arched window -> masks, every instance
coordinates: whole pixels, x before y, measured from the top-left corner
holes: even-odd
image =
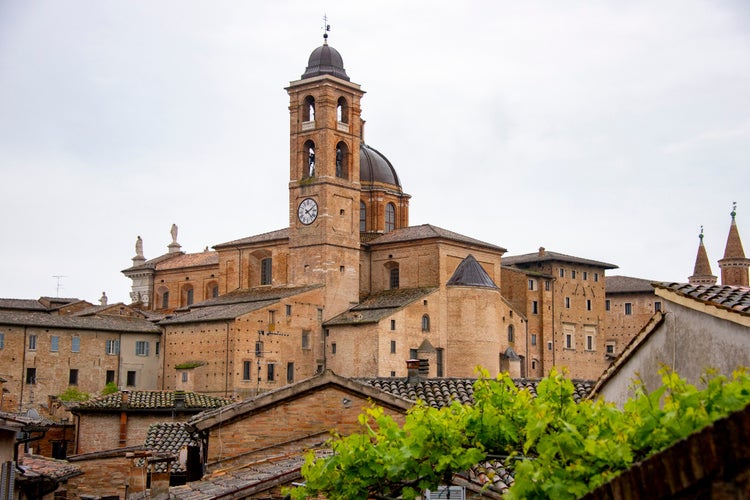
[[[422,331],[425,332],[429,332],[430,330],[430,319],[428,314],[424,314],[422,317]]]
[[[210,281],[206,286],[205,290],[204,297],[209,298],[213,298],[218,297],[219,293],[218,292],[219,290],[218,285],[216,281]]]
[[[360,203],[360,207],[359,222],[360,232],[365,232],[366,230],[366,206],[365,204],[362,200]]]
[[[339,97],[337,105],[337,121],[343,123],[349,123],[349,114],[348,103],[344,97]]]
[[[396,226],[396,211],[394,203],[389,203],[386,205],[385,220],[385,232],[389,232],[394,230]]]
[[[193,304],[194,300],[194,289],[192,285],[186,285],[182,287],[181,298],[181,306],[189,306]]]
[[[165,287],[161,287],[158,292],[159,295],[161,299],[161,309],[167,309],[169,306],[169,292]]]
[[[304,143],[303,150],[303,175],[306,176],[311,177],[315,175],[315,145],[313,141],[309,140]]]
[[[308,95],[305,99],[302,109],[302,121],[304,122],[315,121],[315,101],[313,97]]]
[[[514,329],[513,325],[509,325],[508,328],[508,342],[513,343],[514,341]]]
[[[389,275],[389,283],[390,289],[398,289],[400,284],[399,268],[396,264],[396,266],[390,268]]]
[[[336,147],[335,156],[335,167],[336,177],[348,179],[349,178],[348,171],[349,158],[348,147],[345,142],[339,142]]]

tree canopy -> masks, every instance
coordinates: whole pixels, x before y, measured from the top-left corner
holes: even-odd
[[[425,490],[448,484],[453,476],[489,459],[499,461],[515,477],[505,496],[509,498],[577,498],[594,489],[637,462],[750,403],[750,377],[745,370],[739,370],[730,378],[711,373],[704,375],[702,389],[690,384],[666,367],[661,370],[662,385],[652,392],[647,392],[641,383],[634,383],[634,396],[621,408],[600,400],[575,401],[573,383],[554,370],[538,384],[535,398],[528,388],[518,389],[506,373],[492,379],[485,373],[474,384],[474,405],[456,403],[438,410],[419,402],[407,413],[402,426],[376,406],[369,407],[359,417],[361,432],[346,436],[336,435],[329,442],[333,452],[329,458],[316,459],[310,452],[302,469],[305,485],[290,490],[291,498],[300,499],[323,494],[331,500],[355,498],[413,499]]]

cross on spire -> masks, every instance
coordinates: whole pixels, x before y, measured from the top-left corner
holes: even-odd
[[[323,36],[324,40],[324,43],[327,43],[328,33],[331,28],[329,23],[328,25],[328,19],[326,14],[324,14],[323,19],[323,28],[324,32]]]

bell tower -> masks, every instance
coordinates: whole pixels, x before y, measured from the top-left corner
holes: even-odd
[[[341,55],[327,43],[326,33],[323,45],[314,50],[309,58],[308,65],[300,80],[294,81],[286,88],[290,98],[290,162],[289,207],[290,282],[299,285],[320,283],[326,285],[326,308],[323,317],[328,318],[345,310],[358,301],[360,253],[359,214],[361,188],[360,183],[360,147],[362,123],[360,112],[360,100],[364,93],[357,84],[351,82],[344,68]]]

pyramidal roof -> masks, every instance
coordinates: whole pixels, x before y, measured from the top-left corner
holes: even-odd
[[[717,279],[712,273],[709,260],[707,254],[703,241],[703,230],[701,227],[701,232],[699,236],[700,243],[698,249],[694,268],[693,275],[688,278],[690,284],[715,284]]]
[[[494,288],[498,288],[492,279],[474,257],[470,254],[458,265],[454,273],[447,283],[448,286],[476,286]]]
[[[744,259],[745,256],[735,218],[737,212],[733,209],[731,213],[732,218],[724,254],[723,259]]]

